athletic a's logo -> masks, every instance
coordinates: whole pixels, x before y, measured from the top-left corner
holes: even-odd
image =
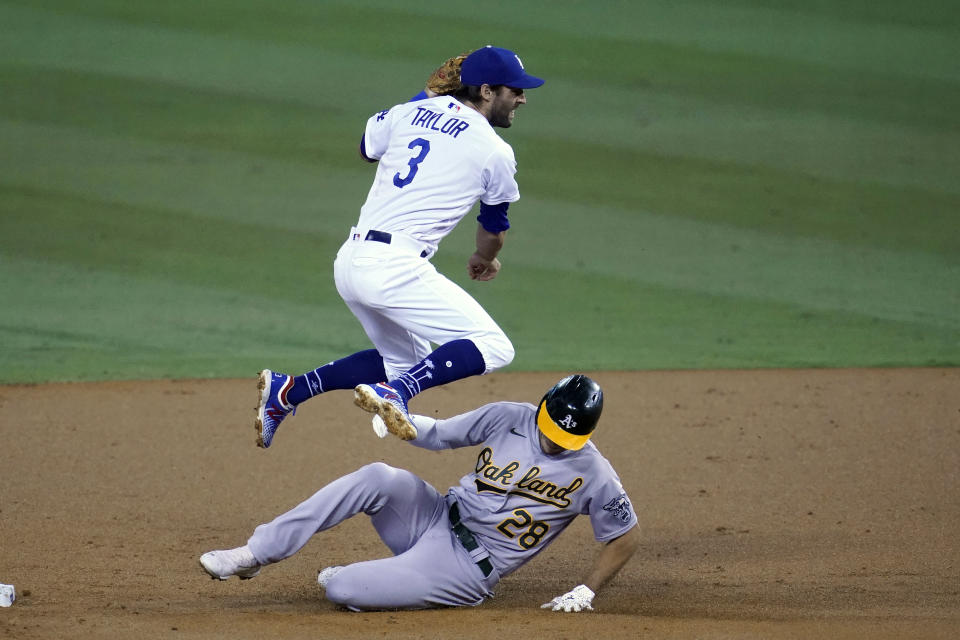
[[[619,519],[621,522],[625,523],[629,522],[631,515],[631,505],[625,493],[621,493],[621,494],[604,505],[603,509],[609,512]]]
[[[515,58],[516,58],[521,67],[521,69],[525,69],[523,64],[521,60],[518,55],[515,54]]]
[[[559,421],[559,424],[567,429],[571,429],[575,428],[577,423],[572,419],[572,415],[568,414],[563,420]]]

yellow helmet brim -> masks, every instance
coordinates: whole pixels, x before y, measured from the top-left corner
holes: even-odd
[[[550,441],[559,446],[569,450],[579,450],[586,444],[589,439],[591,434],[579,435],[569,433],[556,424],[549,415],[545,407],[545,402],[542,401],[537,411],[536,418],[537,425],[540,430]]]

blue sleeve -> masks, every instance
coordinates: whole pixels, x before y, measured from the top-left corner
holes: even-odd
[[[373,163],[378,161],[369,157],[366,152],[365,143],[365,133],[361,139],[359,149],[360,154],[366,161]]]
[[[511,228],[507,216],[507,211],[509,207],[509,203],[505,202],[495,205],[488,205],[482,202],[480,203],[480,213],[477,218],[478,221],[485,230],[491,233],[497,234]]]
[[[426,99],[429,97],[424,89],[422,91],[409,100],[408,102],[412,102],[417,101],[424,99]]]

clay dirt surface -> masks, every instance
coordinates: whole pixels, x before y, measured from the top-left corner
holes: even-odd
[[[300,553],[248,580],[211,581],[197,563],[203,551],[243,545],[255,526],[290,508],[333,479],[373,460],[412,470],[443,491],[473,469],[477,448],[433,453],[372,434],[369,416],[353,406],[351,392],[334,392],[308,402],[286,421],[269,451],[256,448],[253,424],[256,380],[123,382],[1,386],[0,396],[0,582],[16,585],[18,600],[0,611],[0,639],[71,638],[199,639],[204,638],[568,638],[958,638],[960,630],[960,368],[882,370],[798,370],[590,373],[605,389],[606,407],[594,440],[617,469],[641,521],[642,544],[636,556],[594,600],[595,612],[566,614],[541,610],[539,605],[579,584],[598,550],[587,519],[580,518],[546,551],[500,583],[494,598],[475,608],[406,612],[350,613],[327,602],[315,581],[318,568],[388,555],[365,515],[315,536]],[[495,400],[536,401],[561,375],[500,372],[427,391],[412,402],[413,412],[446,417]]]

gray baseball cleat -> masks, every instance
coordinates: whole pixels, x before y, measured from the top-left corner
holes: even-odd
[[[247,545],[229,550],[216,550],[205,553],[201,556],[199,562],[203,569],[214,579],[226,580],[231,576],[235,575],[242,579],[251,579],[260,573],[261,567]]]

